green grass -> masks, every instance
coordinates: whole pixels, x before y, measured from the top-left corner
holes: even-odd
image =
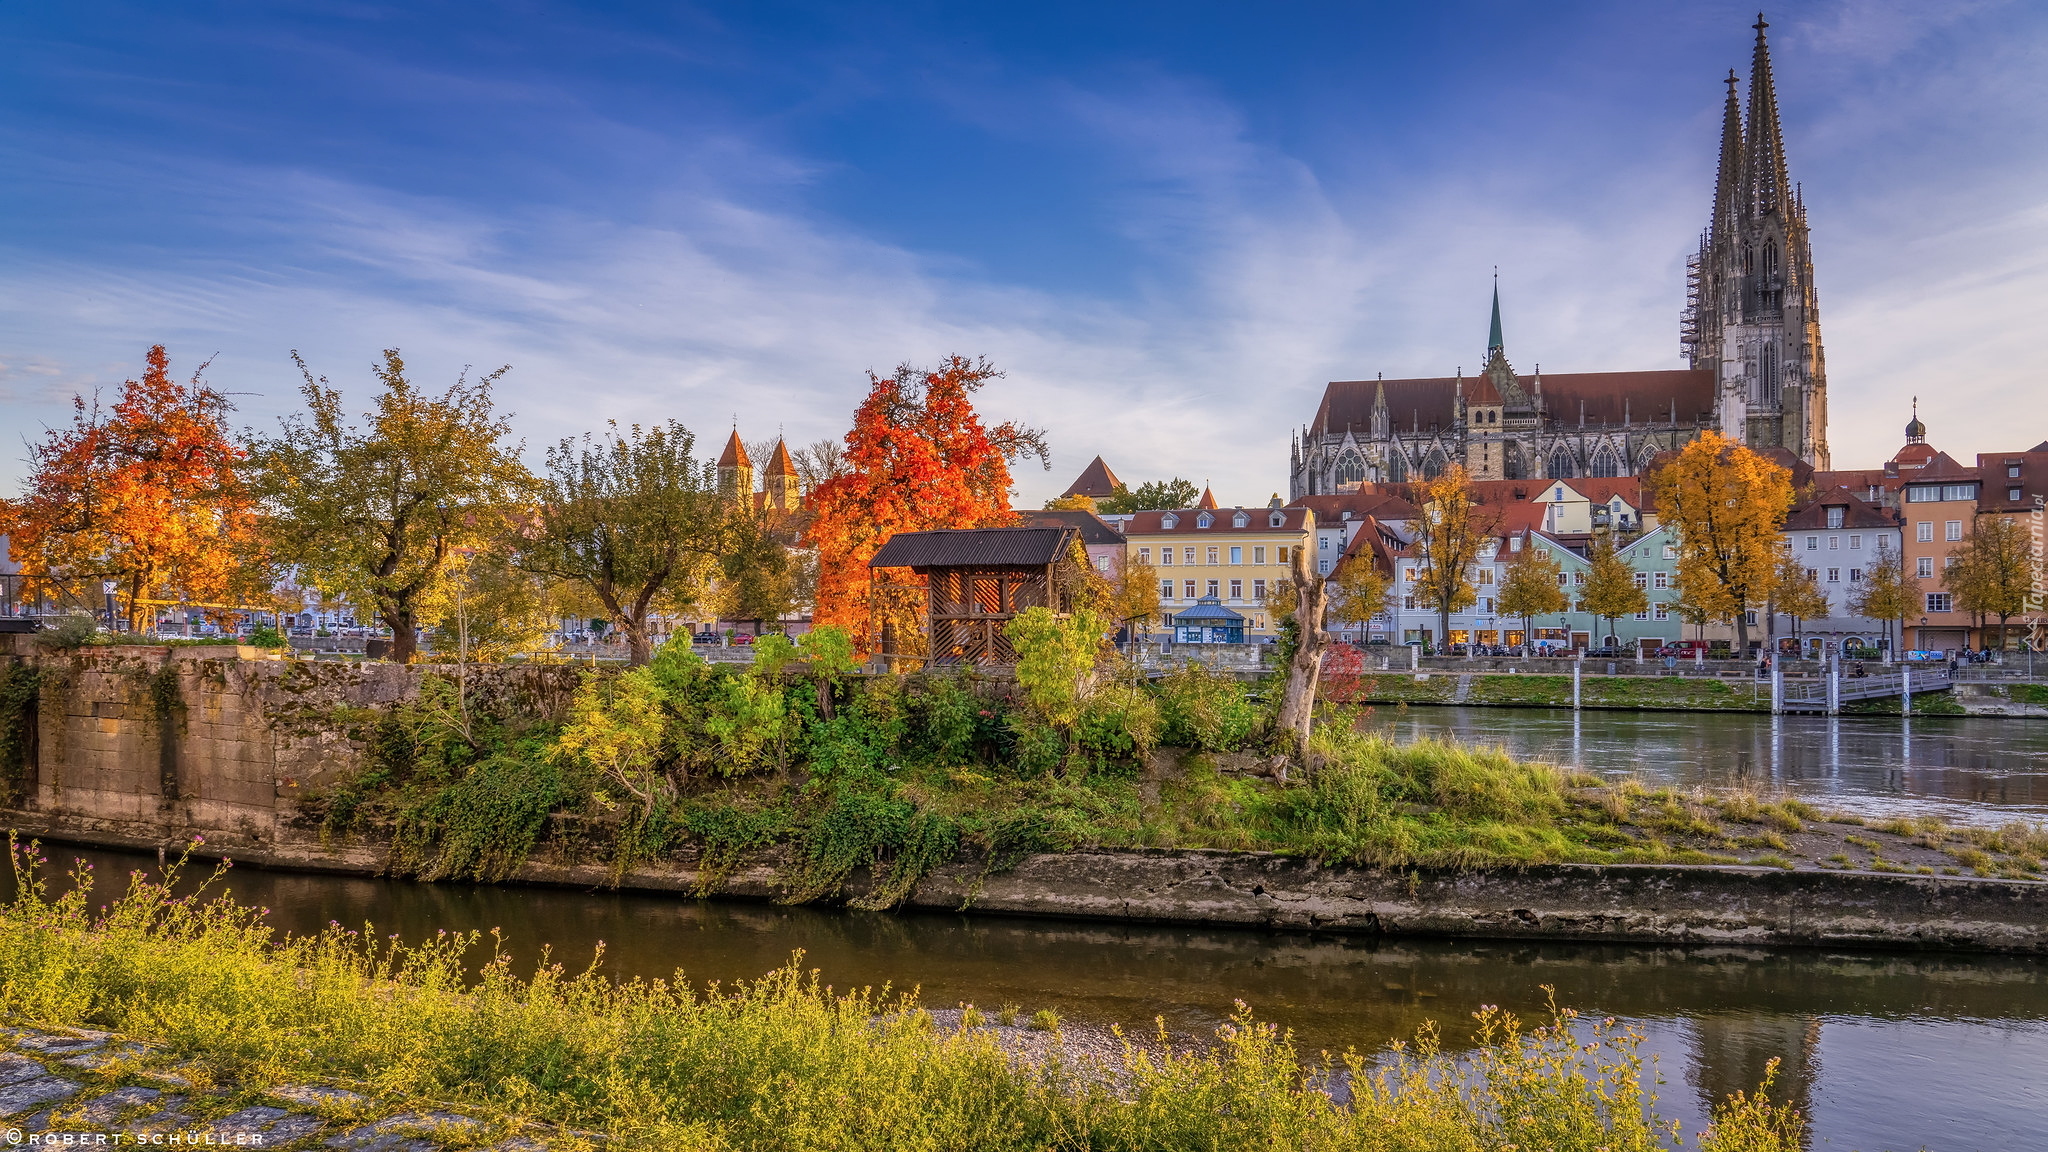
[[[1759,702],[1746,683],[1738,687],[1717,679],[1641,676],[1583,676],[1581,680],[1581,702],[1584,707],[1726,711],[1767,710],[1768,701]],[[1474,674],[1465,701],[1477,705],[1569,707],[1572,697],[1571,675]],[[1422,697],[1407,693],[1405,686],[1382,677],[1368,698],[1375,701],[1404,699],[1423,703]],[[1452,674],[1440,699],[1447,701],[1455,687],[1456,677]],[[1432,679],[1446,679],[1444,673],[1435,673]]]
[[[312,938],[280,938],[261,925],[259,913],[222,898],[175,896],[167,884],[138,874],[125,897],[95,913],[82,882],[56,895],[34,878],[0,912],[0,1017],[37,1025],[107,1028],[156,1045],[200,1085],[328,1082],[360,1089],[387,1103],[442,1102],[500,1123],[534,1121],[611,1135],[616,1147],[742,1152],[1005,1150],[1471,1150],[1509,1147],[1644,1152],[1671,1146],[1677,1127],[1656,1119],[1638,1033],[1564,1012],[1533,1029],[1495,1008],[1480,1009],[1477,1045],[1462,1054],[1441,1051],[1432,1033],[1373,1056],[1347,1051],[1332,1062],[1354,1082],[1354,1102],[1340,1107],[1313,1086],[1331,1067],[1304,1059],[1287,1036],[1241,1009],[1208,1048],[1125,1045],[1098,1065],[1055,1054],[1036,1064],[1010,1057],[987,1029],[941,1030],[911,997],[884,990],[836,991],[797,961],[756,981],[704,988],[683,980],[622,982],[548,966],[521,980],[498,942],[445,933],[416,946],[339,924]],[[1800,1115],[1759,1095],[1724,1101],[1696,1147],[1714,1152],[1793,1152],[1803,1139]]]

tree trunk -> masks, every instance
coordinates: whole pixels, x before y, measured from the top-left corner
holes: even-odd
[[[1305,758],[1312,725],[1325,638],[1322,628],[1327,596],[1326,586],[1311,570],[1305,558],[1305,550],[1297,549],[1291,558],[1296,594],[1295,622],[1297,630],[1297,643],[1289,667],[1285,692],[1278,720],[1279,728],[1292,741],[1292,752],[1297,759]]]
[[[1736,659],[1745,659],[1747,655],[1748,628],[1746,610],[1739,605],[1733,616],[1737,634],[1737,644]]]
[[[644,619],[637,620],[630,616],[625,616],[621,621],[621,628],[625,632],[629,651],[628,660],[629,666],[641,666],[650,662],[652,657],[652,645]]]
[[[389,658],[395,663],[410,664],[416,660],[418,647],[414,624],[414,614],[410,608],[387,608],[382,613],[383,620],[393,631],[392,645]]]

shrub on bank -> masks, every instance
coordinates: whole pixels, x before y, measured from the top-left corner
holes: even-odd
[[[498,941],[473,965],[477,937],[443,934],[415,946],[336,924],[314,938],[279,938],[231,899],[174,895],[168,884],[136,874],[126,896],[94,914],[82,882],[55,896],[32,874],[19,872],[19,896],[0,910],[0,1015],[37,1024],[109,1028],[161,1045],[186,1077],[267,1085],[336,1080],[397,1101],[433,1101],[609,1134],[615,1146],[774,1152],[826,1149],[1129,1150],[1174,1148],[1444,1150],[1546,1148],[1582,1152],[1648,1152],[1675,1144],[1677,1127],[1654,1116],[1638,1034],[1563,1012],[1535,1029],[1496,1009],[1481,1009],[1478,1043],[1462,1054],[1441,1051],[1432,1032],[1375,1055],[1347,1052],[1326,1064],[1306,1062],[1287,1036],[1241,1009],[1207,1048],[1126,1045],[1100,1062],[1054,1053],[1036,1064],[1011,1057],[987,1030],[941,1030],[911,997],[866,990],[838,994],[795,962],[757,981],[705,989],[676,980],[615,983],[594,969],[572,974],[555,965],[521,980]],[[1707,1152],[1792,1152],[1802,1146],[1802,1117],[1759,1092],[1725,1101],[1697,1146]],[[1320,1088],[1339,1077],[1349,1085],[1351,1102],[1340,1105]]]

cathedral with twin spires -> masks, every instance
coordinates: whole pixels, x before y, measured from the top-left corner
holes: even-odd
[[[1506,357],[1497,284],[1484,369],[1473,377],[1331,381],[1312,421],[1294,437],[1290,467],[1292,497],[1354,491],[1366,482],[1406,482],[1438,475],[1455,462],[1483,480],[1622,476],[1641,473],[1656,458],[1710,429],[1778,457],[1828,469],[1825,372],[1805,212],[1798,186],[1789,182],[1763,18],[1759,16],[1745,112],[1729,74],[1711,219],[1687,265],[1688,291],[1680,339],[1690,367],[1676,370],[1522,375]]]

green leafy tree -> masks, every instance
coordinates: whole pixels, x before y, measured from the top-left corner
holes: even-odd
[[[1053,727],[1070,732],[1081,717],[1082,705],[1102,651],[1104,624],[1094,611],[1082,608],[1064,618],[1041,606],[1027,609],[1004,626],[1004,633],[1017,653],[1016,676],[1030,706]]]
[[[1146,482],[1135,489],[1120,490],[1112,495],[1096,501],[1097,510],[1104,513],[1121,514],[1150,510],[1184,509],[1194,507],[1201,497],[1201,489],[1188,480],[1176,477],[1170,480]]]
[[[302,375],[306,413],[283,418],[281,434],[251,446],[250,476],[267,510],[279,559],[299,566],[301,583],[373,608],[393,633],[392,659],[408,663],[416,657],[416,634],[432,604],[445,600],[450,564],[461,549],[486,547],[505,532],[506,515],[530,486],[530,477],[507,438],[510,426],[495,410],[492,389],[509,367],[470,380],[466,374],[439,397],[425,394],[410,381],[398,349],[388,349],[373,370],[381,388],[361,426],[349,424],[340,394],[292,353]]]
[[[1608,622],[1607,635],[1615,634],[1619,617],[1649,611],[1647,592],[1635,584],[1635,572],[1619,554],[1610,536],[1601,536],[1592,549],[1586,586],[1582,597],[1586,610]]]
[[[718,494],[715,468],[693,458],[694,436],[680,422],[646,428],[635,425],[621,435],[616,425],[603,437],[566,438],[549,448],[534,521],[520,541],[518,562],[524,569],[585,587],[626,635],[630,664],[645,665],[654,654],[648,619],[658,610],[684,608],[694,602],[723,556],[728,539],[727,503]]]
[[[782,619],[796,607],[813,581],[806,555],[792,549],[779,521],[785,518],[773,509],[754,510],[743,503],[730,507],[718,569],[719,577],[715,599],[719,619],[753,622],[757,634],[765,621]]]
[[[1524,547],[1515,554],[1504,574],[1498,601],[1499,610],[1503,615],[1522,618],[1524,625],[1525,644],[1533,643],[1534,617],[1563,613],[1569,607],[1569,600],[1561,584],[1562,568],[1554,557],[1546,554],[1548,550],[1539,550],[1533,535],[1524,540]]]

